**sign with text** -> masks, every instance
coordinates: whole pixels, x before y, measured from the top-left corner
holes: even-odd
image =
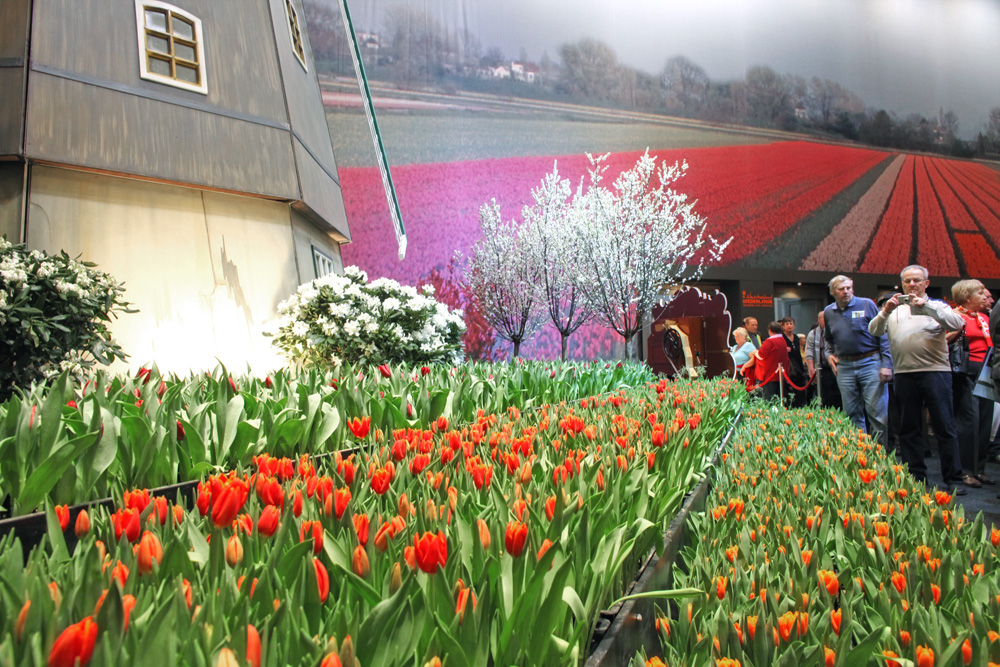
[[[744,290],[742,292],[742,307],[748,307],[773,308],[773,296],[766,294],[759,294]]]

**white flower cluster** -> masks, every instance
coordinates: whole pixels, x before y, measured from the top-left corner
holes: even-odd
[[[23,246],[0,238],[0,349],[7,349],[13,362],[10,377],[0,374],[0,382],[10,386],[24,386],[47,375],[67,371],[79,375],[96,360],[106,364],[117,358],[124,358],[124,354],[111,337],[106,324],[115,311],[128,311],[128,304],[122,300],[124,286],[109,275],[94,269],[92,264],[77,261],[63,252],[51,256],[40,250],[29,251]]]
[[[301,366],[337,366],[342,362],[379,364],[386,363],[423,364],[435,362],[454,363],[461,360],[461,337],[465,329],[462,311],[452,311],[433,297],[433,287],[428,285],[419,290],[387,278],[379,278],[368,284],[366,272],[349,265],[342,275],[329,275],[300,286],[297,292],[277,306],[280,318],[273,341],[294,364]]]

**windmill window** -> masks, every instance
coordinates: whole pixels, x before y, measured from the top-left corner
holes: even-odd
[[[136,0],[136,15],[141,78],[203,94],[207,93],[201,20],[176,6],[154,0]]]

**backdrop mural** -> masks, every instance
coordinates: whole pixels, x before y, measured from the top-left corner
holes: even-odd
[[[1000,68],[1000,4],[986,0],[785,0],[609,3],[596,0],[484,3],[469,0],[354,0],[350,2],[409,241],[406,259],[399,261],[337,4],[332,0],[305,0],[304,8],[335,147],[353,242],[343,248],[344,262],[412,284],[432,281],[452,303],[469,309],[469,353],[478,356],[503,355],[460,288],[463,264],[454,258],[478,239],[478,208],[495,196],[506,218],[514,218],[556,160],[561,174],[576,181],[586,174],[586,153],[611,153],[609,179],[632,164],[646,147],[662,161],[687,160],[691,169],[677,186],[696,200],[716,238],[736,237],[722,263],[739,267],[890,273],[911,262],[925,264],[935,276],[1000,277]],[[579,358],[617,355],[616,337],[598,326],[585,326],[570,339],[570,355]],[[521,349],[526,356],[558,356],[556,331],[545,329]]]

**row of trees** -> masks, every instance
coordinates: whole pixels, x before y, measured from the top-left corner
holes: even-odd
[[[630,356],[633,336],[647,323],[653,303],[668,298],[669,291],[699,277],[705,262],[718,261],[729,241],[721,242],[705,234],[705,220],[694,211],[686,196],[673,189],[673,183],[687,171],[687,164],[659,164],[646,152],[631,169],[622,172],[609,188],[604,185],[605,157],[592,157],[588,181],[573,189],[569,181],[560,177],[556,164],[532,192],[533,204],[523,207],[520,220],[504,221],[496,200],[484,204],[479,215],[483,238],[472,247],[467,276],[468,286],[484,317],[499,337],[512,343],[514,356],[518,356],[521,343],[549,321],[561,334],[561,356],[565,361],[568,337],[584,323],[594,318],[624,338],[626,356]]]
[[[620,63],[613,48],[599,40],[588,38],[560,46],[554,60],[544,53],[534,85],[508,80],[491,82],[505,93],[559,96],[622,108],[664,113],[714,122],[722,122],[785,130],[828,133],[880,146],[964,155],[1000,151],[1000,107],[974,143],[957,139],[958,119],[954,112],[944,110],[931,119],[915,113],[902,118],[887,110],[867,109],[861,96],[828,78],[781,74],[767,66],[751,66],[742,79],[714,82],[700,66],[684,56],[670,57],[658,73],[651,74]],[[514,56],[494,47],[484,50],[477,36],[468,32],[448,29],[424,10],[397,3],[388,7],[381,18],[378,37],[364,49],[366,64],[371,74],[402,86],[449,88],[485,85],[478,79],[486,66],[509,65]],[[344,74],[351,72],[351,61],[338,8],[331,0],[306,0],[305,9],[313,50],[322,68]],[[528,57],[522,48],[516,59],[524,62]]]

